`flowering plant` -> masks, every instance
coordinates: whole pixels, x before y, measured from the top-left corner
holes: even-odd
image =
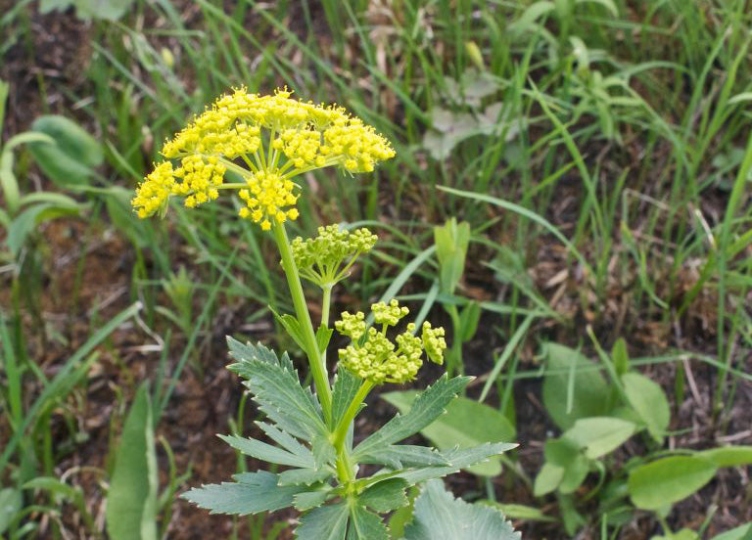
[[[371,305],[374,326],[369,327],[365,313],[344,313],[330,326],[331,289],[347,276],[355,261],[373,248],[378,238],[366,229],[348,230],[337,225],[320,227],[316,238],[289,240],[285,224],[298,218],[297,202],[301,188],[293,179],[313,169],[336,166],[350,173],[371,172],[377,163],[395,156],[390,144],[371,127],[336,106],[325,107],[295,100],[286,89],[263,97],[240,89],[219,99],[163,147],[164,160],[140,185],[132,204],[141,218],[166,211],[169,197],[182,197],[186,207],[194,207],[218,198],[221,191],[236,190],[242,204],[238,214],[270,232],[276,242],[296,313],[275,316],[304,352],[313,381],[313,389],[303,384],[287,353],[279,356],[261,344],[244,344],[229,337],[230,354],[236,361],[228,368],[242,377],[266,419],[256,423],[272,443],[234,435],[221,438],[243,454],[285,468],[279,474],[264,471],[236,474],[233,482],[192,489],[183,497],[213,512],[243,515],[294,507],[302,514],[295,532],[300,539],[388,539],[391,533],[380,516],[410,506],[409,487],[424,484],[422,494],[414,503],[414,521],[404,530],[405,538],[517,538],[499,512],[490,508],[472,507],[447,495],[437,479],[513,448],[507,443],[489,443],[467,449],[439,450],[397,443],[423,429],[444,412],[446,405],[469,383],[470,377],[441,378],[417,398],[408,414],[395,416],[380,429],[362,440],[354,435],[353,420],[364,407],[364,399],[377,385],[413,381],[425,357],[441,365],[446,347],[443,328],[408,323],[395,333],[410,311],[395,300]],[[321,288],[321,319],[315,329],[304,295],[301,278]],[[331,382],[326,359],[328,345],[335,329],[351,343],[338,351],[337,371]],[[241,179],[240,183],[225,181],[228,171]],[[363,475],[363,465],[372,465],[373,475]]]

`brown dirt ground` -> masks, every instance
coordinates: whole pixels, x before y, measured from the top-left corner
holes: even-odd
[[[82,220],[60,220],[43,227],[45,280],[41,303],[44,331],[40,331],[30,313],[26,317],[28,351],[46,374],[54,374],[70,353],[85,341],[97,322],[106,320],[134,302],[136,293],[131,287],[134,257],[127,242],[111,230],[91,225]],[[156,375],[158,355],[144,347],[155,340],[135,323],[121,327],[108,341],[85,386],[77,389],[70,401],[55,411],[52,422],[56,445],[69,449],[54,471],[84,489],[88,506],[100,524],[103,517],[103,472],[111,463],[111,452],[131,398],[139,382]],[[200,368],[186,370],[156,432],[174,452],[178,474],[189,473],[185,486],[227,480],[236,469],[236,455],[215,436],[230,431],[227,419],[236,416],[242,393],[237,379],[223,368],[227,363],[224,338],[253,306],[244,306],[236,311],[218,313],[211,336],[206,336]],[[85,93],[84,70],[77,69],[90,54],[89,36],[92,29],[68,13],[39,16],[35,11],[31,19],[32,47],[21,42],[10,48],[0,67],[0,76],[12,85],[3,139],[24,130],[43,111],[70,113],[70,96],[59,90],[66,87]],[[706,448],[721,443],[752,444],[749,411],[752,407],[752,385],[740,385],[730,417],[713,420],[710,414],[716,371],[690,359],[686,365],[690,389],[684,402],[674,405],[673,429],[681,434],[671,438],[669,447]],[[629,291],[614,282],[612,300],[597,315],[583,306],[577,268],[567,268],[566,258],[555,246],[541,245],[539,263],[529,271],[538,284],[545,284],[565,269],[567,278],[549,290],[554,307],[580,324],[593,322],[598,336],[608,345],[629,317]],[[714,506],[707,537],[752,519],[749,468],[724,470],[702,491],[678,505],[670,517],[672,525],[697,528]],[[629,328],[633,355],[645,354],[672,345],[712,354],[714,321],[699,307],[675,326],[636,317],[637,323]],[[524,381],[515,388],[521,449],[517,452],[522,466],[532,476],[542,462],[542,444],[553,432],[540,402],[540,381]],[[235,525],[228,517],[212,516],[180,500],[173,507],[167,537],[178,539],[228,537]],[[484,330],[465,352],[476,360],[470,369],[479,374],[486,373],[502,343],[497,333]],[[504,475],[496,480],[498,496],[505,502],[539,505],[524,486]],[[481,268],[472,268],[465,293],[486,299],[500,293],[498,284]],[[558,208],[552,208],[552,220],[566,229],[569,203],[577,199],[577,183],[564,184]],[[648,516],[641,516],[623,531],[621,539],[646,539],[660,530]],[[563,538],[554,526],[522,525],[524,539]],[[457,475],[449,482],[456,494],[482,492],[482,488],[471,475]],[[538,327],[537,334],[571,343],[572,327]],[[372,401],[369,423],[378,426],[390,412],[384,402]],[[656,368],[650,375],[671,389],[675,366]],[[70,508],[63,521],[77,539],[81,530],[77,514]],[[1,275],[0,305],[9,306],[9,276]],[[159,448],[159,465],[163,485],[167,483],[168,455]],[[534,345],[530,343],[523,357],[524,367],[535,367]],[[48,536],[51,525],[44,516],[35,516],[43,522],[39,539]],[[48,82],[47,96],[40,95],[38,84],[40,73]],[[30,384],[26,391],[29,400],[39,392],[39,386]],[[579,538],[598,538],[598,531],[586,529]],[[11,6],[14,0],[0,0],[0,14]],[[179,352],[182,337],[177,336],[170,350]],[[7,427],[0,425],[0,440],[8,434]],[[489,319],[481,328],[492,328],[495,320]],[[556,512],[552,500],[543,509]],[[69,418],[77,419],[74,429],[69,428]],[[42,178],[31,176],[38,185],[44,185]],[[168,361],[173,367],[177,360],[171,356]],[[275,516],[292,520],[294,516]]]

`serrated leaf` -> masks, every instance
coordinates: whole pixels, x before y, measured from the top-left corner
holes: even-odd
[[[312,446],[315,468],[322,468],[325,464],[330,464],[334,465],[336,461],[336,450],[328,436],[324,435],[318,435],[313,439]]]
[[[315,508],[301,517],[299,526],[296,528],[295,532],[297,540],[346,540],[347,528],[349,517],[349,511],[348,506],[344,503],[340,503],[332,505]]]
[[[350,521],[348,529],[347,540],[389,540],[389,536],[388,529],[380,517],[361,506],[353,506],[350,511]]]
[[[280,430],[272,425],[260,421],[255,424],[260,427],[265,433],[269,437],[289,452],[306,461],[310,457],[313,462],[313,454],[310,449],[299,443],[296,439],[285,432]]]
[[[263,471],[251,473],[243,473],[234,476],[236,482],[232,483],[212,484],[192,489],[185,493],[181,497],[213,513],[241,515],[255,514],[261,512],[278,510],[292,505],[295,495],[307,490],[304,486],[278,486],[278,475]]]
[[[288,334],[292,338],[302,351],[307,352],[309,356],[313,356],[310,351],[306,351],[306,343],[302,328],[297,318],[288,314],[280,315],[273,310],[272,311],[277,321],[284,327]]]
[[[380,429],[366,439],[355,448],[354,459],[358,460],[360,455],[374,454],[384,448],[420,431],[444,413],[445,407],[468,383],[471,379],[467,377],[458,377],[450,379],[444,374],[433,386],[429,387],[419,395],[408,413],[403,416],[397,415]]]
[[[638,467],[631,471],[628,481],[628,490],[633,503],[639,508],[649,510],[656,510],[679,501],[691,495],[701,488],[711,480],[717,471],[716,465],[709,459],[694,455],[692,456],[673,456],[661,459]]]
[[[596,459],[616,449],[629,439],[636,430],[637,426],[631,422],[613,417],[591,417],[577,420],[572,428],[565,432],[561,437],[574,442],[585,451],[585,456],[590,459]]]
[[[326,481],[334,475],[334,471],[323,469],[290,469],[279,474],[278,483],[279,486],[295,485],[302,485],[309,486],[316,483]]]
[[[107,499],[106,521],[108,536],[118,540],[156,540],[157,493],[158,483],[151,404],[147,386],[142,384],[137,393],[123,428],[123,433],[119,444]]]
[[[428,439],[439,449],[458,448],[466,448],[487,442],[512,442],[516,435],[514,427],[505,416],[495,409],[476,401],[461,397],[457,397],[446,406],[446,413],[419,432]],[[382,395],[384,399],[396,407],[403,413],[409,410],[419,392],[413,391],[393,392]],[[495,476],[501,472],[501,466],[497,459],[469,469],[474,475]]]
[[[358,501],[360,504],[373,510],[379,513],[385,513],[408,505],[409,503],[405,490],[410,486],[407,481],[401,478],[394,478],[379,482],[369,487],[359,496]]]
[[[656,442],[662,443],[670,421],[670,407],[664,392],[658,384],[643,375],[636,373],[626,373],[621,378],[625,394],[630,405],[637,413],[645,424],[650,434]]]
[[[285,353],[279,360],[274,353],[262,346],[243,345],[233,340],[228,340],[232,355],[239,361],[227,367],[246,379],[256,401],[262,411],[277,424],[279,428],[300,439],[311,440],[317,435],[327,435],[328,431],[325,426],[320,406],[309,389],[302,387],[298,375]]]
[[[334,426],[338,425],[350,404],[355,397],[359,389],[362,385],[364,381],[345,369],[339,369],[334,381],[332,393],[332,422]]]
[[[547,367],[543,385],[543,399],[545,407],[553,420],[561,429],[566,430],[573,426],[575,421],[581,418],[607,415],[609,406],[610,389],[604,378],[596,368],[595,364],[573,349],[549,342],[546,346]]]
[[[314,466],[313,454],[309,452],[308,456],[297,455],[269,444],[250,438],[245,438],[234,436],[226,436],[220,435],[219,437],[228,444],[245,455],[271,463],[301,468],[312,467]]]
[[[230,356],[238,361],[237,370],[232,370],[233,365],[227,367],[232,371],[235,371],[239,376],[244,376],[245,371],[241,372],[244,366],[243,361],[254,360],[261,360],[273,364],[278,364],[290,371],[294,371],[294,366],[286,353],[280,358],[271,350],[260,343],[255,346],[249,343],[243,343],[228,336],[227,340]]]
[[[358,463],[371,464],[381,464],[395,470],[410,467],[437,466],[445,466],[450,464],[438,450],[429,447],[416,445],[391,445],[385,448],[381,448],[376,454],[363,454]]]
[[[325,326],[320,326],[316,332],[316,335],[315,335],[319,352],[323,354],[326,351],[334,331],[333,329]]]
[[[428,482],[415,502],[414,521],[405,528],[405,540],[519,540],[521,537],[506,520],[501,512],[491,507],[480,505],[472,505],[454,497],[444,489],[443,481],[433,480]]]
[[[308,491],[297,494],[294,498],[293,505],[299,511],[303,512],[323,505],[326,501],[329,494],[330,490],[316,490],[314,491]]]
[[[398,473],[392,476],[406,479],[412,485],[420,483],[433,478],[439,478],[459,471],[488,459],[493,456],[500,454],[517,447],[517,444],[499,443],[492,444],[488,443],[469,449],[456,449],[440,452],[440,455],[450,464],[446,466],[426,467]]]

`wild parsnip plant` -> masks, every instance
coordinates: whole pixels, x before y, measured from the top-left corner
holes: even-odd
[[[235,475],[233,483],[203,486],[185,493],[185,498],[213,512],[243,515],[292,507],[303,513],[295,534],[302,539],[388,539],[392,535],[380,516],[415,503],[414,521],[404,529],[404,538],[486,538],[495,540],[518,537],[497,510],[453,500],[435,479],[484,461],[515,446],[507,443],[487,443],[472,448],[443,450],[397,443],[430,425],[469,382],[470,377],[441,378],[418,397],[407,414],[398,415],[374,433],[362,439],[354,435],[354,419],[363,410],[366,397],[378,385],[413,381],[425,357],[441,365],[447,346],[442,328],[403,322],[410,312],[396,300],[372,304],[371,314],[342,312],[331,325],[331,298],[334,285],[346,278],[352,265],[375,246],[377,237],[365,228],[351,230],[335,225],[322,226],[315,238],[289,240],[285,224],[300,217],[297,204],[302,189],[295,179],[310,171],[332,166],[353,174],[367,172],[396,154],[386,139],[369,126],[335,106],[325,107],[295,100],[286,89],[267,96],[252,94],[241,88],[220,98],[163,147],[165,158],[139,187],[132,204],[141,218],[165,213],[170,197],[180,197],[189,209],[217,199],[222,191],[236,191],[241,202],[238,217],[252,221],[272,236],[278,249],[295,313],[274,315],[305,354],[314,387],[305,386],[288,354],[278,355],[261,344],[253,345],[227,340],[235,363],[228,367],[242,377],[266,419],[256,424],[274,444],[237,435],[223,436],[224,441],[246,455],[286,469],[279,473],[260,471]],[[321,320],[314,326],[300,279],[308,280],[321,289]],[[332,384],[326,361],[328,346],[335,330],[351,343],[338,350],[337,370]],[[422,496],[411,502],[408,489],[423,484]],[[373,466],[371,475],[363,475],[363,465]]]

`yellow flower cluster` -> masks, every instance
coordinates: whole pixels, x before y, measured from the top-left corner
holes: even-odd
[[[341,229],[338,224],[318,228],[318,233],[316,237],[304,240],[300,237],[295,238],[291,245],[294,259],[302,277],[324,288],[332,286],[347,276],[350,269],[360,255],[370,252],[378,238],[366,228],[361,228],[350,231]]]
[[[267,231],[275,223],[297,219],[295,185],[290,179],[307,171],[334,165],[352,173],[373,171],[376,163],[394,157],[394,151],[386,140],[359,119],[351,116],[342,108],[334,106],[325,107],[292,99],[289,90],[279,90],[273,95],[256,95],[241,88],[220,98],[163,147],[162,155],[169,160],[181,161],[175,170],[169,162],[161,163],[139,186],[133,205],[141,218],[165,209],[170,195],[185,197],[185,206],[192,207],[217,198],[225,173],[230,170],[242,176],[246,183],[226,184],[221,189],[238,189],[246,205],[240,212],[241,216],[251,219]]]
[[[386,335],[388,328],[397,324],[409,311],[394,300],[388,304],[381,302],[371,306],[376,322],[383,325],[380,331],[372,327],[366,330],[365,317],[361,311],[354,314],[343,312],[341,320],[334,323],[337,331],[353,340],[350,346],[339,350],[340,365],[365,380],[369,380],[375,384],[389,383],[403,383],[413,380],[422,364],[422,357],[424,350],[430,360],[440,364],[443,362],[443,354],[446,347],[443,328],[433,329],[428,321],[423,324],[421,337],[414,335],[417,327],[414,323],[408,324],[406,331],[396,336],[393,343]]]

